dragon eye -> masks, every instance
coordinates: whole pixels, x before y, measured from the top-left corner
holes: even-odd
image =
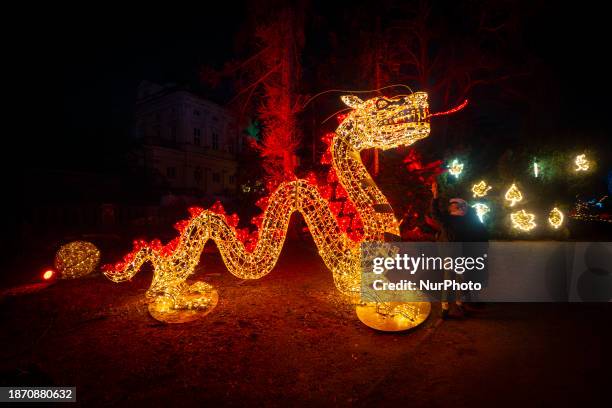
[[[385,109],[390,103],[389,101],[383,98],[381,98],[376,101],[376,107],[378,110]]]

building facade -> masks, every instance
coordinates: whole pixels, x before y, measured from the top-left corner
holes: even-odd
[[[139,86],[135,111],[134,136],[139,142],[136,154],[137,165],[153,175],[158,184],[162,185],[175,192],[211,194],[232,194],[237,188],[236,174],[238,169],[237,156],[242,147],[242,139],[235,120],[227,110],[187,90],[174,86],[161,86],[144,80]]]

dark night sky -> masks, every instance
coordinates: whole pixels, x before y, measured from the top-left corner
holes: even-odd
[[[60,168],[87,168],[102,161],[108,152],[124,146],[134,104],[136,87],[142,79],[183,83],[196,81],[199,67],[206,64],[218,65],[232,57],[234,36],[242,20],[240,6],[221,1],[215,8],[194,9],[186,5],[155,10],[147,6],[147,10],[140,12],[114,8],[61,11],[57,9],[42,11],[30,18],[27,26],[21,24],[15,29],[19,38],[9,46],[15,62],[13,75],[17,84],[15,117],[28,124],[28,137],[16,140],[20,147],[29,149],[29,159],[25,165],[29,167]]]
[[[133,104],[135,87],[141,79],[174,82],[192,82],[196,80],[199,67],[204,64],[218,65],[234,57],[235,37],[246,17],[246,9],[230,2],[219,2],[213,7],[195,9],[185,5],[168,4],[162,9],[131,12],[113,8],[82,10],[71,10],[71,14],[64,14],[56,10],[41,14],[31,20],[32,24],[19,28],[15,49],[19,81],[28,90],[18,112],[31,120],[32,94],[41,102],[42,114],[34,124],[28,140],[37,164],[49,167],[79,166],[93,162],[81,152],[107,152],[124,143]],[[555,84],[561,110],[559,120],[565,127],[602,129],[607,126],[607,85],[609,70],[605,62],[608,47],[604,33],[608,31],[603,11],[593,7],[559,9],[558,3],[549,2],[530,7],[516,3],[526,11],[524,46],[531,58],[539,60],[548,68],[542,79]],[[313,2],[309,14],[323,16],[329,21],[340,14],[350,13],[352,2],[340,2],[330,9],[329,2]],[[460,8],[455,7],[452,11],[461,19]],[[75,160],[74,156],[83,156],[85,160]],[[316,49],[318,44],[310,44],[311,49]],[[548,106],[540,106],[544,112]]]

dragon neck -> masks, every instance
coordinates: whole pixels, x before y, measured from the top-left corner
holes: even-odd
[[[364,241],[384,241],[389,239],[393,236],[399,236],[399,224],[388,201],[376,184],[361,160],[360,153],[367,145],[364,141],[368,140],[357,125],[349,118],[338,127],[335,138],[333,139],[331,149],[333,164],[340,182],[358,211],[364,226]]]

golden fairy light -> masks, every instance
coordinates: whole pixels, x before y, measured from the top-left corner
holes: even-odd
[[[483,180],[482,180],[478,183],[473,185],[471,190],[473,193],[474,198],[481,198],[487,195],[488,191],[493,187],[487,185],[485,181]]]
[[[554,229],[558,229],[563,223],[564,219],[564,214],[556,207],[550,211],[548,218],[548,220],[551,225]]]
[[[512,184],[505,194],[505,199],[510,202],[509,206],[513,206],[518,202],[522,201],[523,197],[521,192],[517,187],[515,184]]]
[[[581,155],[577,155],[574,162],[576,166],[575,170],[576,172],[585,171],[589,170],[590,166],[590,161],[586,159],[586,155],[584,154],[579,154]]]
[[[463,171],[464,165],[465,164],[461,163],[456,159],[454,159],[451,163],[449,167],[449,173],[455,177],[456,178],[458,178]]]
[[[66,279],[71,279],[84,276],[94,271],[100,260],[100,252],[94,244],[86,241],[75,241],[62,246],[57,252],[55,258],[55,267],[59,272],[61,278]]]
[[[520,230],[525,231],[529,231],[536,227],[535,219],[535,215],[531,213],[528,213],[524,210],[520,210],[516,212],[510,214],[513,227]]]
[[[420,92],[392,98],[377,97],[364,101],[353,95],[342,97],[342,101],[353,109],[340,124],[331,143],[332,165],[342,186],[347,192],[363,223],[363,238],[355,242],[343,232],[330,208],[329,202],[322,197],[317,186],[303,179],[282,183],[270,196],[260,224],[256,245],[247,248],[236,231],[237,220],[215,211],[191,208],[192,218],[176,226],[181,231],[180,238],[163,247],[159,241],[151,243],[137,241],[133,252],[127,255],[123,261],[105,270],[106,276],[116,282],[130,280],[146,261],[153,264],[153,281],[147,292],[150,313],[157,319],[168,322],[180,322],[195,319],[198,312],[207,313],[216,305],[217,293],[211,285],[200,282],[189,285],[186,280],[194,271],[206,242],[210,239],[214,240],[229,271],[240,279],[258,279],[268,274],[277,262],[284,242],[291,214],[296,211],[302,213],[325,265],[331,270],[334,282],[341,293],[356,295],[360,293],[361,273],[361,241],[384,241],[387,235],[399,237],[399,224],[388,201],[367,171],[360,158],[360,150],[375,148],[386,150],[402,145],[410,145],[430,134],[427,93]],[[413,326],[421,322],[422,312],[420,308],[403,308],[421,313],[412,317]]]

